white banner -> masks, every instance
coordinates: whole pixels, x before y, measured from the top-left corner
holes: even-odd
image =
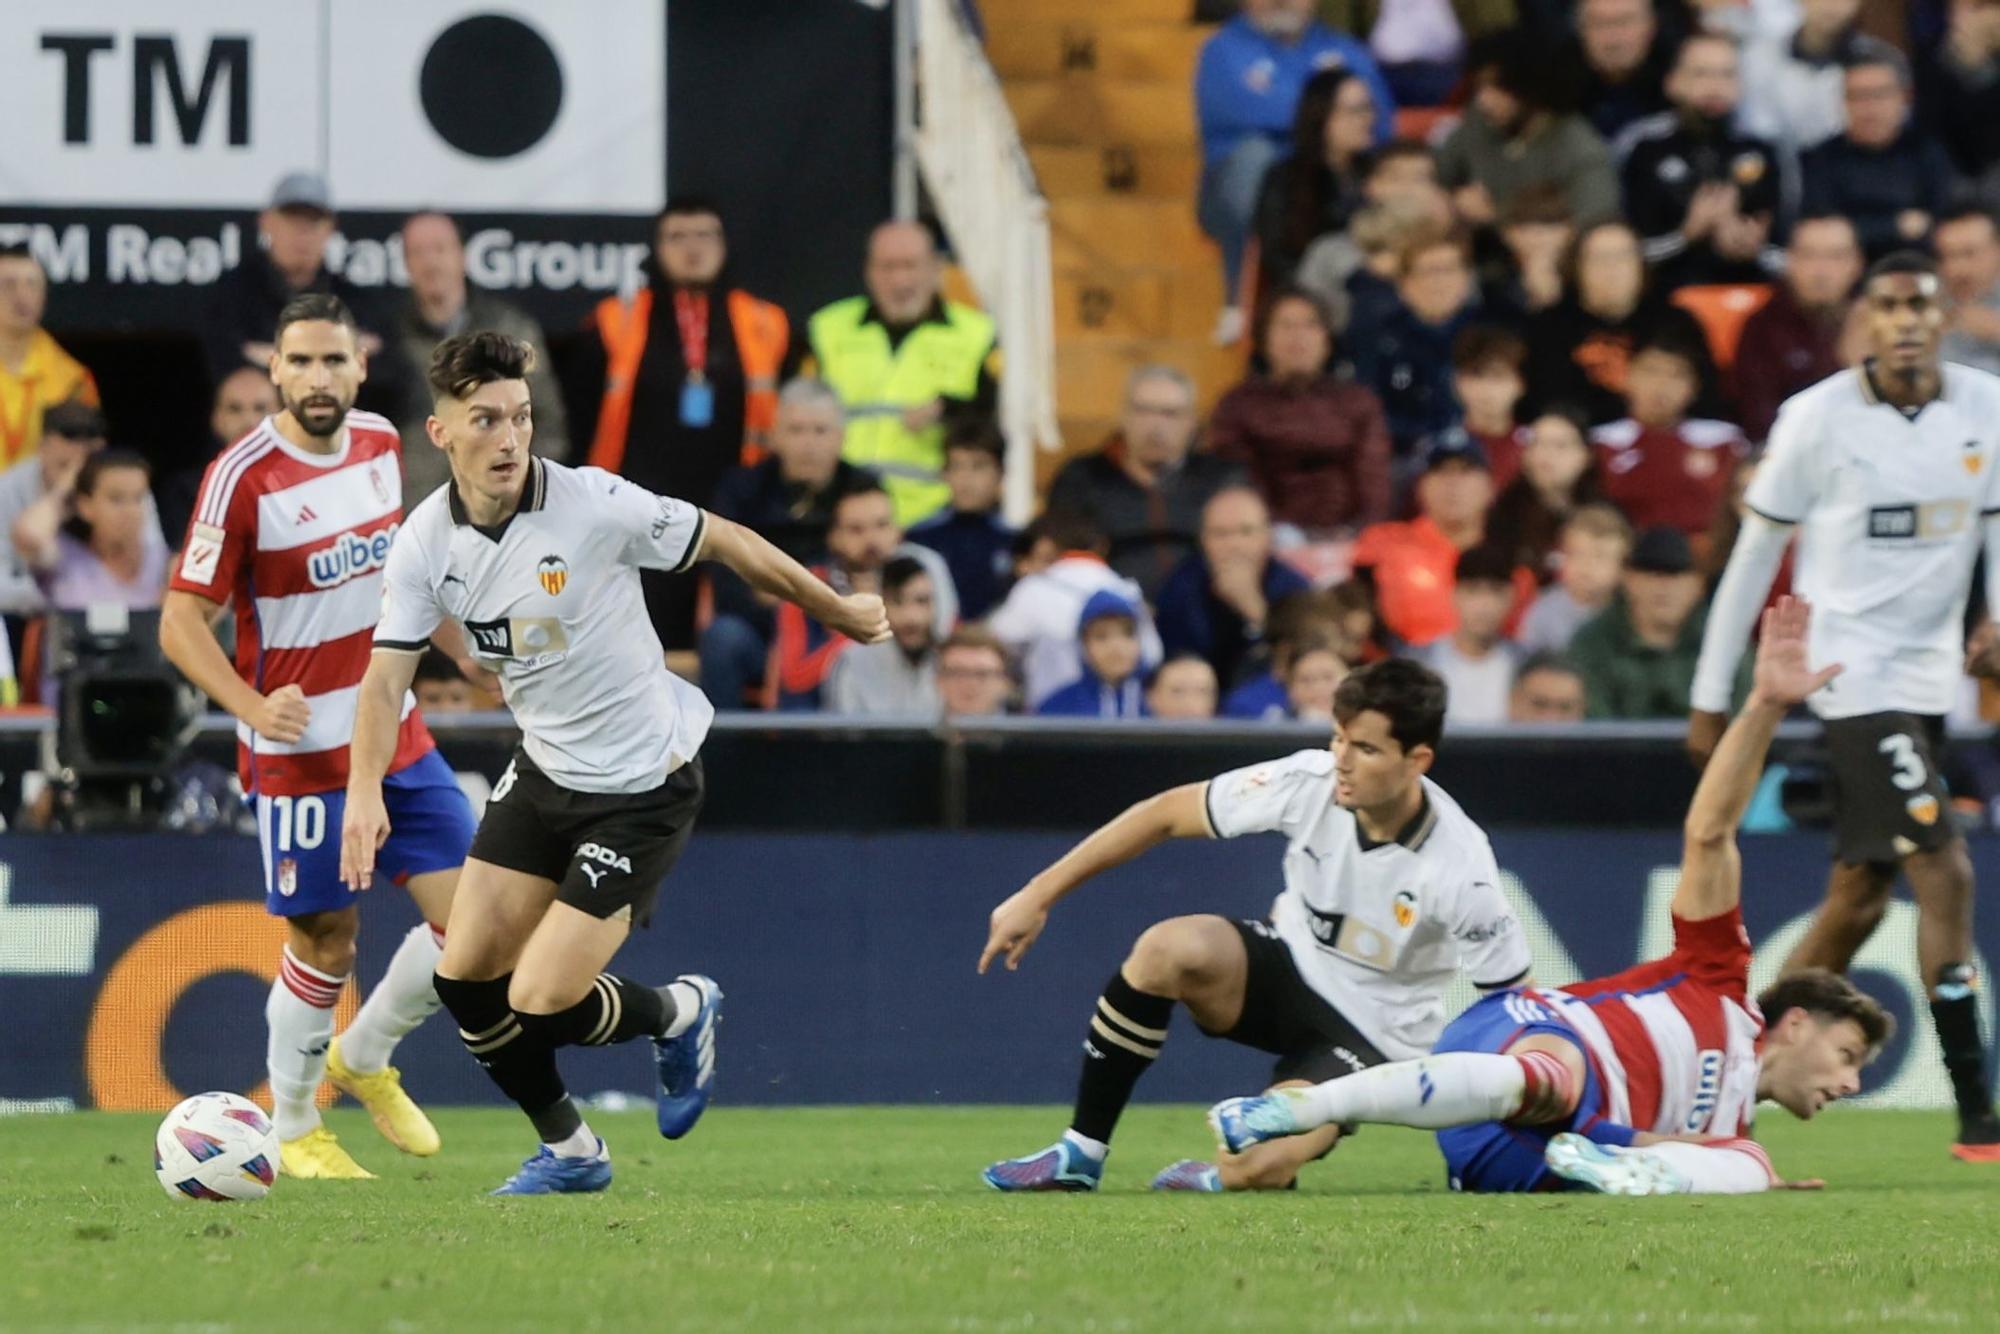
[[[0,123],[10,127],[0,166],[0,195],[17,206],[122,206],[235,210],[260,207],[286,172],[311,168],[327,175],[338,208],[401,210],[432,206],[478,211],[649,213],[660,205],[665,183],[665,0],[578,0],[504,8],[450,0],[66,0],[60,5],[34,6],[0,29]]]

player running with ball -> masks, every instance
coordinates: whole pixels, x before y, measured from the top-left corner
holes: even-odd
[[[662,880],[684,849],[704,794],[699,750],[714,712],[700,691],[669,673],[645,609],[639,570],[689,571],[699,559],[719,560],[759,590],[796,603],[822,623],[864,644],[891,634],[880,597],[838,594],[759,536],[675,498],[654,495],[598,468],[571,469],[533,457],[528,344],[497,333],[448,338],[436,348],[428,375],[435,403],[428,436],[449,457],[452,479],[413,510],[389,554],[373,654],[360,688],[342,840],[342,875],[363,884],[393,828],[381,781],[394,755],[398,706],[429,638],[448,617],[465,623],[478,661],[496,671],[524,739],[493,793],[466,860],[434,985],[473,1055],[534,1124],[542,1146],[496,1194],[602,1191],[611,1181],[610,1155],[569,1098],[555,1063],[559,1046],[651,1039],[656,1050],[661,1134],[676,1139],[691,1130],[710,1097],[721,992],[710,978],[687,974],[657,989],[603,971],[633,926],[647,924]]]
[[[1674,952],[1614,976],[1554,990],[1521,987],[1481,999],[1451,1023],[1431,1056],[1388,1064],[1324,1083],[1224,1101],[1208,1113],[1220,1140],[1233,1152],[1340,1123],[1371,1122],[1437,1130],[1453,1189],[1496,1192],[1576,1187],[1617,1194],[1754,1193],[1782,1185],[1761,1148],[1746,1137],[1757,1101],[1770,1099],[1804,1120],[1860,1087],[1860,1072],[1893,1031],[1891,1017],[1844,978],[1818,968],[1792,974],[1751,1002],[1747,990],[1751,950],[1740,912],[1741,862],[1734,835],[1758,782],[1774,730],[1786,711],[1838,676],[1841,667],[1810,668],[1806,650],[1809,611],[1805,602],[1787,597],[1764,615],[1751,696],[1705,769],[1686,818],[1680,881],[1671,904]]]

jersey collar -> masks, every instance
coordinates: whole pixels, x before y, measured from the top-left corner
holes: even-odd
[[[1421,797],[1419,808],[1390,842],[1400,845],[1413,852],[1420,850],[1433,831],[1437,822],[1436,812],[1429,800],[1428,793],[1424,792]],[[1367,853],[1388,845],[1388,843],[1371,840],[1357,818],[1355,822],[1355,835],[1361,851]]]
[[[1878,391],[1875,376],[1875,363],[1872,357],[1865,360],[1854,370],[1859,379],[1861,395],[1865,404],[1891,406],[1914,422],[1931,403],[1946,401],[1948,393],[1947,376],[1941,363],[1937,393],[1933,398],[1918,406],[1914,410],[1901,408],[1889,403]]]
[[[470,527],[492,541],[498,542],[515,517],[520,513],[543,509],[546,496],[545,469],[541,459],[531,455],[529,461],[530,475],[517,508],[498,524],[490,527],[473,524],[463,505],[454,480],[447,482],[447,498],[450,517],[455,526]]]

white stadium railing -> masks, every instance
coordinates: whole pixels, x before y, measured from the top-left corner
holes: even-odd
[[[1035,509],[1035,454],[1061,448],[1055,397],[1055,353],[1051,245],[1046,205],[997,77],[957,0],[902,0],[899,155],[914,162],[958,260],[996,326],[1005,361],[1000,380],[999,422],[1006,441],[1004,510],[1011,522],[1024,523]],[[899,212],[914,211],[913,190],[899,189]]]

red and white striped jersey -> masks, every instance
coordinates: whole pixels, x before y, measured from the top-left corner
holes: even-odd
[[[1557,991],[1535,992],[1582,1040],[1604,1091],[1603,1118],[1642,1131],[1734,1136],[1746,1132],[1754,1116],[1759,1070],[1757,1046],[1765,1021],[1747,990],[1751,945],[1738,908],[1698,922],[1674,918],[1675,949],[1668,956],[1602,979],[1583,981]]]
[[[269,418],[213,460],[204,476],[185,545],[170,586],[233,608],[236,625],[236,666],[240,677],[262,693],[295,684],[306,696],[311,718],[297,743],[272,742],[239,722],[239,772],[246,791],[275,796],[320,793],[345,787],[359,683],[371,656],[373,628],[380,617],[384,563],[402,517],[400,439],[391,422],[373,413],[349,412],[340,449],[329,455],[310,454],[285,440]],[[435,745],[408,694],[391,773],[417,761]]]

